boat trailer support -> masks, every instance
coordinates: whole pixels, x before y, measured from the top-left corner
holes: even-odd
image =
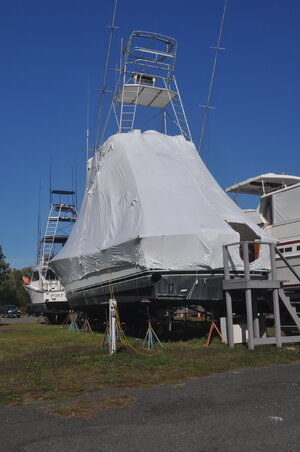
[[[109,354],[111,355],[116,353],[117,332],[117,328],[116,321],[117,314],[116,313],[117,303],[115,299],[110,299],[109,302],[109,333],[110,337],[109,344]]]

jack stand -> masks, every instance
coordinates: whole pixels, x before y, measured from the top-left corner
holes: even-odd
[[[80,330],[80,332],[86,333],[90,333],[93,334],[92,328],[91,328],[87,315],[82,326]]]
[[[104,335],[101,341],[100,347],[102,347],[104,344],[106,339],[107,339],[107,343],[109,343],[109,323],[108,319],[107,310],[105,310],[105,315],[106,321],[102,324],[105,325],[105,330]]]
[[[109,322],[107,321],[105,322],[104,323],[105,327],[106,326],[103,338],[102,338],[100,346],[102,347],[104,345],[106,338],[107,340],[108,345],[109,343],[109,339],[110,335],[109,330]]]
[[[207,341],[205,345],[206,346],[208,346],[210,343],[213,330],[215,329],[220,337],[223,343],[226,344],[226,342],[223,337],[220,331],[214,321],[214,317],[212,316],[210,329],[209,332]]]
[[[117,315],[116,313],[117,303],[115,299],[110,299],[109,302],[109,350],[109,354],[111,355],[116,353],[117,329],[117,324],[116,319]]]
[[[70,313],[69,313],[62,323],[61,326],[61,327],[65,327],[69,324],[70,320]]]
[[[148,322],[148,327],[147,332],[145,338],[143,342],[143,347],[147,341],[147,348],[149,349],[154,348],[155,342],[157,342],[162,349],[163,347],[163,346],[160,341],[153,328],[151,324],[151,320],[150,319],[146,322]]]
[[[68,330],[74,332],[79,332],[79,330],[78,326],[76,322],[77,317],[77,313],[75,312],[70,312],[69,317],[71,323],[70,324]]]
[[[170,308],[169,310],[168,317],[168,329],[170,333],[172,331],[173,317],[173,312]]]
[[[47,316],[46,315],[44,322],[46,325],[51,325],[51,323]]]
[[[154,348],[154,345],[156,341],[160,346],[162,349],[163,347],[163,346],[157,336],[152,326],[150,317],[149,310],[148,306],[147,305],[148,327],[147,332],[145,338],[143,342],[143,347],[146,342],[147,342],[147,348],[149,349]]]

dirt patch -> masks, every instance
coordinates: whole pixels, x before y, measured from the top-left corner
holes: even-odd
[[[78,417],[81,418],[90,419],[94,418],[99,411],[104,410],[114,410],[128,408],[132,406],[135,402],[135,398],[127,395],[117,395],[113,396],[101,397],[96,397],[84,399],[80,399],[70,404],[64,404],[51,409],[47,408],[45,411],[49,414],[56,416],[67,418],[74,418]]]

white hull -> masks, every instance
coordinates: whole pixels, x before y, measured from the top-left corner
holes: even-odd
[[[67,299],[66,294],[64,290],[59,290],[45,291],[37,288],[30,285],[26,285],[28,286],[24,286],[26,291],[28,292],[32,304],[42,304],[54,302],[67,302]]]

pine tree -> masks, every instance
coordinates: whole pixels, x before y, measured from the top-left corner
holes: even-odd
[[[9,264],[5,261],[6,257],[4,254],[3,255],[1,244],[0,247],[0,284],[1,286],[2,282],[6,280],[8,276],[9,272]]]
[[[10,304],[14,304],[18,306],[24,306],[28,305],[30,301],[28,295],[25,291],[23,287],[22,276],[30,276],[32,272],[32,267],[26,267],[22,269],[18,269],[10,268],[9,263],[6,262],[6,256],[2,253],[2,248],[0,245],[0,305]]]

